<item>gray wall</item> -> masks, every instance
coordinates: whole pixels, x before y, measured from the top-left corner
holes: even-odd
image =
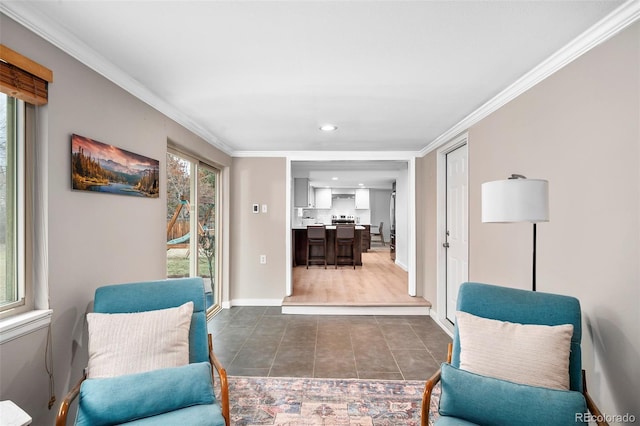
[[[539,291],[572,295],[580,300],[583,312],[583,364],[588,376],[588,387],[601,409],[610,414],[631,413],[640,417],[640,167],[640,23],[597,47],[469,129],[469,240],[470,280],[521,288],[531,288],[531,224],[483,224],[480,220],[481,210],[480,187],[483,182],[504,178],[513,173],[550,180],[550,221],[538,225],[537,283]],[[420,160],[418,200],[421,238],[431,239],[420,245],[418,257],[425,262],[419,271],[424,295],[433,302],[437,302],[435,249],[435,205],[434,201],[436,153],[432,152]]]
[[[234,158],[231,179],[231,209],[232,213],[231,230],[231,266],[230,289],[232,303],[248,305],[259,304],[280,304],[285,295],[286,264],[285,260],[286,210],[286,160],[282,158]],[[268,205],[268,212],[255,214],[250,211],[253,203]],[[267,256],[267,264],[259,264],[259,257],[262,253]]]
[[[408,170],[403,170],[398,173],[396,181],[396,260],[396,264],[407,270],[409,266],[409,231],[410,227],[409,220],[409,191]]]
[[[370,189],[371,225],[379,226],[380,222],[384,222],[383,229],[384,242],[389,243],[389,234],[391,222],[390,219],[390,204],[391,190],[377,189]]]
[[[52,424],[59,404],[66,392],[80,377],[87,360],[84,315],[93,298],[95,288],[101,285],[139,280],[164,278],[166,268],[165,236],[166,224],[165,182],[161,181],[160,199],[152,199],[70,191],[70,134],[76,133],[160,160],[162,177],[164,176],[167,138],[223,167],[230,166],[231,159],[201,139],[6,17],[0,14],[1,43],[51,69],[54,74],[54,82],[50,86],[50,103],[39,111],[40,119],[46,123],[40,134],[48,145],[48,265],[50,306],[53,310],[52,333],[56,403],[51,411],[47,409],[49,384],[45,364],[46,330],[41,330],[0,345],[0,400],[11,399],[33,416],[33,425]]]

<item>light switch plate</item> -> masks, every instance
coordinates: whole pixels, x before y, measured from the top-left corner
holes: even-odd
[[[253,204],[252,208],[252,212],[255,214],[259,213],[260,212],[260,208],[259,204]]]
[[[262,204],[261,208],[262,212],[263,213],[267,213],[267,204]]]

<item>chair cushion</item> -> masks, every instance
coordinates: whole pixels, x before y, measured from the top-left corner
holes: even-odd
[[[87,314],[89,341],[88,348],[89,356],[87,378],[103,378],[154,370],[164,368],[181,366],[189,363],[189,332],[194,302],[188,302],[178,307],[166,309],[133,313],[119,313],[115,314],[93,313]]]
[[[209,404],[207,405],[201,405],[193,406],[170,412],[154,416],[141,419],[126,423],[127,426],[173,426],[177,425],[200,426],[225,426],[225,421],[219,404]]]
[[[475,423],[470,422],[459,418],[446,416],[440,416],[434,424],[437,426],[480,426]]]
[[[202,362],[183,366],[109,378],[88,379],[83,382],[80,390],[78,414],[75,425],[97,426],[118,424],[165,413],[200,404],[211,404],[215,402],[210,363]],[[173,424],[185,424],[183,422]]]
[[[456,368],[444,362],[441,367],[441,393],[439,409],[440,415],[460,418],[469,422],[490,426],[494,425],[529,426],[527,425],[564,426],[571,424],[584,424],[581,415],[587,412],[585,399],[580,392],[544,388],[519,384],[507,381],[483,376]]]
[[[460,346],[460,369],[470,371],[478,374],[523,384],[565,390],[569,390],[569,364],[571,341],[574,327],[570,324],[553,326],[545,325],[521,324],[484,318],[460,311],[456,315]]]

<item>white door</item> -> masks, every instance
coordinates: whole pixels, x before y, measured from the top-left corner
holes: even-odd
[[[468,280],[468,148],[465,144],[446,154],[446,234],[444,246],[446,250],[446,319],[454,324],[458,291],[460,284]]]

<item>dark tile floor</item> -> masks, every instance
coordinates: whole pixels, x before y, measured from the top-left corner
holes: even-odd
[[[209,331],[214,335],[214,351],[230,375],[246,376],[385,379],[394,380],[422,380],[428,378],[446,358],[447,346],[452,339],[428,316],[336,316],[314,315],[282,315],[279,307],[236,307],[223,310],[209,322]]]

